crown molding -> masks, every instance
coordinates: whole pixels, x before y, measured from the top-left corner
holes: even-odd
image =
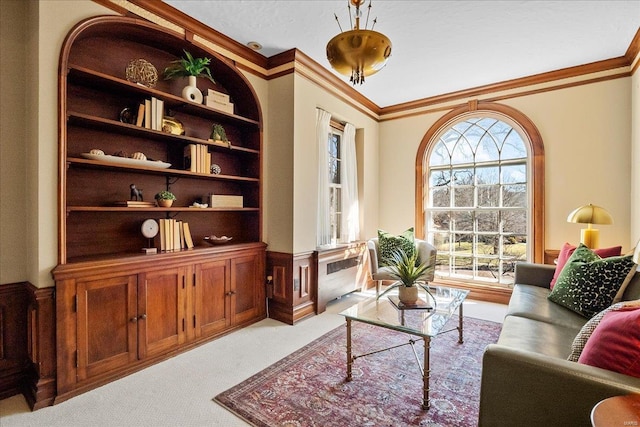
[[[470,98],[556,82],[558,87],[567,87],[566,79],[585,77],[569,84],[575,86],[608,79],[626,77],[634,74],[640,66],[640,27],[636,33],[624,55],[619,57],[586,64],[471,88],[384,107],[380,107],[323,66],[299,50],[294,48],[268,58],[165,3],[157,0],[91,0],[124,15],[138,15],[133,11],[124,6],[129,3],[184,29],[186,38],[197,36],[210,41],[224,51],[239,68],[265,79],[269,80],[293,73],[297,73],[304,76],[368,115],[377,120],[381,120],[383,116],[412,115],[417,110],[453,102],[464,102]],[[590,78],[586,76],[605,72],[610,72],[606,77]],[[552,90],[548,87],[539,90],[543,91]],[[530,94],[531,89],[523,93]],[[519,96],[512,94],[507,97]]]
[[[190,16],[161,1],[155,0],[128,0],[128,2],[135,5],[168,21],[185,29],[186,32],[196,34],[206,39],[210,40],[222,48],[262,68],[267,68],[267,58],[257,52],[204,24]]]

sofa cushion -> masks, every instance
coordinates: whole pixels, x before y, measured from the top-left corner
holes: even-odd
[[[586,344],[578,362],[640,378],[640,327],[640,307],[623,307],[606,313]]]
[[[565,242],[561,249],[557,258],[556,267],[553,277],[550,284],[550,287],[552,290],[560,274],[566,263],[577,247],[567,242]],[[622,248],[621,246],[614,246],[616,247],[594,249],[594,252],[600,256],[601,258],[605,258],[613,256],[620,256]]]
[[[522,317],[516,316],[506,316],[504,320],[502,329],[498,340],[498,344],[520,350],[530,351],[548,356],[566,359],[569,355],[571,351],[571,344],[580,329],[567,327]]]
[[[569,258],[548,298],[552,301],[570,309],[586,317],[590,318],[610,305],[624,281],[630,275],[635,264],[630,256],[611,257],[603,259],[588,248],[581,244]]]
[[[605,315],[610,311],[624,307],[624,302],[619,302],[606,308],[591,318],[582,328],[574,340],[571,347],[571,353],[567,360],[577,362],[587,342]]]
[[[403,250],[408,257],[414,256],[415,248],[414,228],[411,227],[399,235],[394,235],[382,230],[378,230],[378,262],[380,267],[392,265],[393,253],[398,250]]]
[[[533,285],[528,285],[518,284],[514,286],[507,311],[507,315],[518,316],[566,327],[579,331],[586,322],[586,318],[564,307],[547,300],[550,290]]]

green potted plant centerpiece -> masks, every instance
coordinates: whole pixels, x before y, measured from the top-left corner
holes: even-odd
[[[173,201],[177,199],[176,198],[174,194],[168,191],[163,190],[155,195],[155,200],[159,207],[171,207],[173,203]]]
[[[418,291],[420,287],[428,293],[430,292],[424,284],[425,282],[424,278],[429,276],[432,268],[435,268],[426,260],[422,262],[419,258],[419,254],[417,248],[410,255],[400,248],[393,252],[390,259],[391,263],[388,267],[392,276],[398,279],[396,283],[392,285],[379,295],[378,298],[382,296],[393,289],[398,288],[398,298],[403,304],[410,305],[415,304],[418,299]]]
[[[200,58],[194,58],[188,51],[184,50],[185,56],[176,61],[172,61],[168,67],[163,72],[165,80],[170,79],[174,79],[182,77],[188,77],[190,84],[183,89],[182,94],[183,98],[196,103],[202,103],[203,97],[202,92],[196,87],[196,77],[204,77],[215,83],[208,65],[211,63],[211,59],[206,57]]]

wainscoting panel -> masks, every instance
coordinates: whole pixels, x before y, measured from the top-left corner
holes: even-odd
[[[272,276],[272,282],[269,286],[268,295],[270,295],[268,305],[269,317],[292,325],[300,320],[315,314],[316,277],[313,253],[290,254],[281,252],[267,251],[267,275]]]
[[[28,301],[25,283],[13,283],[11,284],[0,285],[0,398],[6,398],[21,392],[22,383],[28,362],[27,347],[27,309]]]
[[[55,377],[56,373],[54,287],[39,289],[27,282],[0,285],[0,399],[23,393],[32,410],[53,404],[55,393]]]

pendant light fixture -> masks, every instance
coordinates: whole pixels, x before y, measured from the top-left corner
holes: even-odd
[[[391,53],[392,46],[388,37],[374,30],[377,18],[372,21],[371,29],[367,29],[371,7],[371,0],[369,2],[364,29],[360,28],[362,14],[360,7],[365,4],[365,0],[348,0],[349,19],[353,29],[343,32],[337,15],[334,15],[341,32],[329,41],[326,48],[327,58],[332,67],[339,73],[350,77],[350,82],[354,85],[364,83],[366,77],[376,73],[384,67]],[[355,13],[351,16],[351,6],[355,6]]]

